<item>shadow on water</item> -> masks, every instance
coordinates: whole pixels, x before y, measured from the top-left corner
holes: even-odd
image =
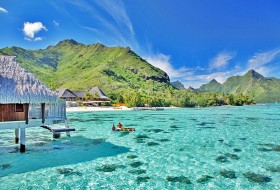
[[[105,141],[105,139],[93,139],[87,138],[80,136],[75,136],[77,137],[72,137],[42,144],[42,146],[37,146],[27,145],[27,152],[21,155],[18,151],[14,153],[5,152],[5,147],[0,147],[0,165],[8,165],[11,167],[0,167],[0,178],[11,174],[16,174],[28,172],[50,167],[55,167],[74,164],[91,161],[103,157],[116,156],[116,155],[129,152],[129,148],[121,146],[117,146],[114,144]]]

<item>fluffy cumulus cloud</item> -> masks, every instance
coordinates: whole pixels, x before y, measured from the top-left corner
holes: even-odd
[[[23,30],[25,37],[26,40],[33,41],[31,40],[37,41],[42,40],[42,37],[35,37],[35,34],[41,31],[42,30],[48,31],[47,30],[47,28],[40,22],[36,22],[32,23],[28,22],[25,22],[24,25]]]
[[[224,68],[228,65],[230,60],[234,58],[236,53],[232,52],[222,52],[220,53],[214,58],[210,61],[210,70],[215,69],[220,69]]]
[[[152,64],[154,66],[159,68],[167,73],[171,79],[175,78],[179,78],[185,75],[188,70],[187,68],[183,68],[175,69],[172,64],[170,60],[170,56],[162,54],[163,53],[157,53],[159,54],[150,55],[145,57],[148,63]]]
[[[5,9],[1,7],[0,8],[0,13],[7,13],[9,12]]]

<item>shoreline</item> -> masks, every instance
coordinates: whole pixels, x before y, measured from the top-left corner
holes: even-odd
[[[122,107],[72,107],[66,108],[66,112],[93,112],[98,111],[96,112],[103,111],[133,111],[133,108],[129,108],[125,106],[120,106]],[[168,109],[175,109],[179,107],[163,107],[161,108]]]

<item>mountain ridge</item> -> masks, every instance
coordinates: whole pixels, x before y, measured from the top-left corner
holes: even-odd
[[[279,101],[280,99],[280,79],[275,78],[271,77],[265,77],[259,73],[252,69],[246,73],[242,76],[236,75],[238,76],[232,76],[227,79],[224,83],[219,85],[215,84],[212,79],[209,83],[200,86],[202,87],[198,88],[198,90],[202,92],[220,93],[233,94],[238,94],[240,93],[246,95],[252,96],[256,102],[272,102]]]

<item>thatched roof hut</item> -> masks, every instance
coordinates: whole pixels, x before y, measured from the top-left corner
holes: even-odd
[[[0,104],[4,104],[17,103],[21,104],[28,103],[55,103],[58,101],[58,97],[56,93],[48,88],[48,87],[41,82],[31,73],[22,68],[19,64],[17,64],[14,56],[6,56],[0,55]]]
[[[101,89],[98,89],[100,88],[96,86],[96,87],[91,88],[89,91],[89,93],[93,95],[93,94],[97,93],[98,94],[100,99],[104,100],[108,100],[109,101],[110,100]]]

